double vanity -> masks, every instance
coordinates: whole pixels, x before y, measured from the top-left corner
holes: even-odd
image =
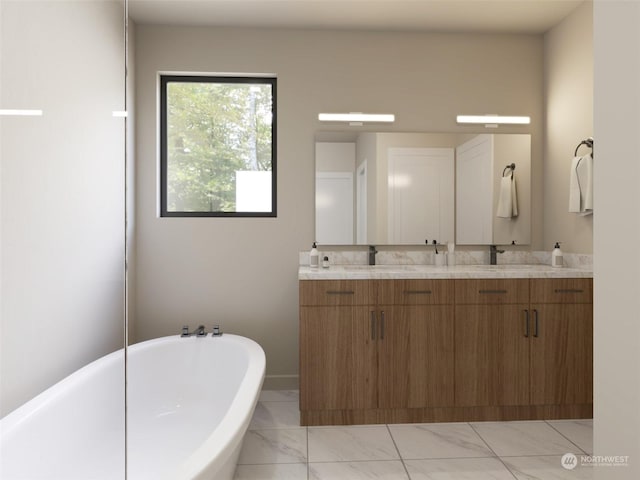
[[[302,425],[332,425],[574,418],[592,417],[593,352],[592,272],[586,269],[556,268],[545,265],[471,265],[448,267],[409,265],[342,265],[326,269],[301,266],[299,271],[300,331],[300,405]]]

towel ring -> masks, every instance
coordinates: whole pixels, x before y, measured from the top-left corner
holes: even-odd
[[[515,163],[512,163],[507,165],[506,166],[503,170],[502,175],[502,177],[504,177],[506,172],[507,172],[510,168],[512,176],[514,171],[516,167]]]
[[[578,153],[579,148],[583,145],[585,145],[588,147],[592,149],[591,155],[593,156],[594,138],[590,137],[580,142],[576,148],[574,153],[574,157],[576,157]]]

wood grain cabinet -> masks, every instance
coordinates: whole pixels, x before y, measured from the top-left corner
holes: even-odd
[[[392,410],[406,411],[410,409],[451,405],[453,401],[453,281],[408,280],[404,281],[370,280],[372,281],[300,281],[300,392],[301,420],[303,424],[342,423],[377,423]]]
[[[531,344],[531,403],[535,405],[578,405],[593,404],[593,323],[592,284],[591,279],[531,279],[531,302],[530,309],[532,317]]]
[[[300,396],[301,424],[308,425],[567,418],[583,418],[592,415],[592,279],[444,279],[437,280],[300,280]]]
[[[455,333],[455,405],[460,407],[483,406],[526,405],[529,401],[529,341],[524,336],[526,325],[526,311],[529,306],[529,279],[501,280],[456,280]]]
[[[547,406],[546,411],[571,412],[570,406],[589,415],[592,402],[592,341],[593,337],[592,284],[591,279],[533,279],[529,280],[456,280],[455,347],[456,370],[455,375],[456,388],[455,404],[460,407],[531,406]],[[535,409],[528,409],[528,415],[536,416]]]

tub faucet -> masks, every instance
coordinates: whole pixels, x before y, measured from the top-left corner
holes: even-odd
[[[207,334],[203,325],[199,325],[193,332],[189,332],[189,327],[187,326],[183,326],[182,330],[181,337],[191,337],[189,336],[205,337]]]
[[[496,245],[490,245],[490,265],[497,265],[497,254],[501,254],[505,252],[505,250],[499,250]]]

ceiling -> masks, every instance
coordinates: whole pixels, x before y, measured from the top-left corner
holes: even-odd
[[[317,0],[129,0],[129,13],[135,22],[142,24],[276,28],[331,29],[405,31],[521,33],[540,34],[557,24],[577,7],[584,0]]]

